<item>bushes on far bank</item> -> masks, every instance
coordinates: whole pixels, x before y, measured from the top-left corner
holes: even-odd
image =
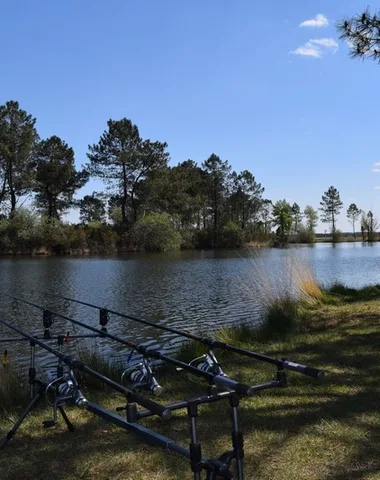
[[[178,230],[176,230],[168,214],[164,213],[151,213],[138,220],[134,225],[128,237],[137,251],[142,251],[155,252],[173,250],[179,250],[181,245],[181,236]]]

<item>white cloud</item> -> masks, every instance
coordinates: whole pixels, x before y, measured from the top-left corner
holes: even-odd
[[[299,47],[295,50],[290,52],[291,54],[303,56],[307,56],[317,58],[322,58],[324,51],[332,51],[334,54],[338,48],[338,43],[332,38],[314,38],[316,39],[311,39],[303,45]]]
[[[312,44],[324,47],[333,49],[336,51],[339,47],[339,46],[336,40],[332,38],[317,38],[315,39],[311,39],[310,42]]]
[[[380,190],[380,186],[375,186],[374,189],[376,190]]]
[[[310,27],[315,28],[325,27],[329,25],[329,22],[327,18],[322,14],[317,14],[315,18],[303,21],[299,26],[302,27]]]
[[[316,58],[320,58],[322,55],[321,49],[316,46],[311,45],[309,42],[302,46],[299,47],[295,50],[290,52],[290,53],[295,55],[312,57]]]
[[[374,168],[373,167],[372,172],[376,173],[380,173],[380,168]]]
[[[376,167],[380,167],[380,162],[375,162],[374,165]]]

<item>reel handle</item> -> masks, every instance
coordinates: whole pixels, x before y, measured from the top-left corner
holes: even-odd
[[[222,387],[232,390],[241,395],[250,397],[254,395],[255,391],[254,387],[243,384],[231,379],[228,377],[220,375],[216,375],[213,380],[216,385]]]
[[[285,368],[292,371],[306,375],[310,377],[318,379],[322,379],[324,376],[324,371],[322,370],[300,364],[295,363],[284,359],[283,364],[284,368]]]

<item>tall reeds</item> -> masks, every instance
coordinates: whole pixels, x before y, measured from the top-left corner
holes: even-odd
[[[22,377],[17,369],[8,365],[5,367],[0,367],[0,413],[10,411],[27,403],[29,392],[27,382]]]
[[[257,326],[256,335],[263,340],[275,337],[282,337],[295,329],[305,317],[302,311],[303,306],[319,303],[323,300],[323,292],[316,280],[316,276],[311,263],[310,256],[302,249],[291,249],[283,252],[282,256],[275,261],[269,258],[254,252],[248,259],[249,265],[249,273],[243,281],[243,287],[246,293],[259,304],[262,315],[261,323]]]

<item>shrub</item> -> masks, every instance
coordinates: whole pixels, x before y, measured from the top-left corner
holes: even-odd
[[[342,232],[339,230],[335,230],[332,234],[332,239],[333,243],[336,243],[341,241],[342,237]]]
[[[58,220],[46,217],[42,217],[39,224],[39,236],[41,240],[42,245],[52,249],[59,253],[70,247],[69,229]]]
[[[225,226],[224,225],[218,235],[218,247],[225,248],[240,248],[243,244],[243,233],[240,227],[236,223],[229,221]]]
[[[180,231],[181,239],[181,243],[180,248],[184,250],[187,250],[196,248],[196,231],[193,229],[183,229]]]
[[[211,230],[203,229],[205,230],[200,230],[196,232],[195,237],[195,244],[196,248],[203,249],[213,248],[214,244],[213,237],[213,233]]]
[[[131,238],[139,251],[157,252],[161,251],[176,250],[180,249],[181,239],[180,233],[176,231],[172,223],[168,214],[164,213],[152,213],[137,221],[132,230],[131,234]]]
[[[314,243],[315,241],[315,233],[310,231],[304,227],[301,227],[298,232],[296,236],[296,242],[298,243],[307,244]]]
[[[10,249],[14,251],[20,250],[29,252],[41,242],[40,233],[38,225],[39,221],[37,216],[31,212],[21,207],[19,210],[15,211],[9,219],[3,219],[0,223],[0,242],[2,249]]]

